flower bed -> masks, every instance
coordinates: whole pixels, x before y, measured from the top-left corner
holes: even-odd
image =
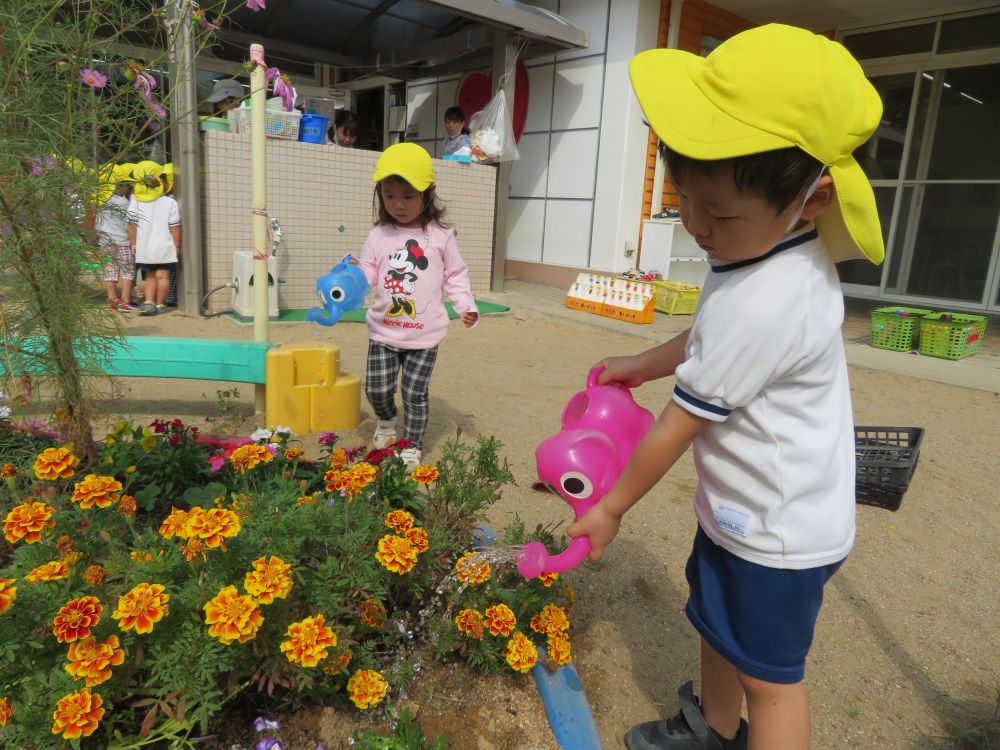
[[[138,428],[121,422],[103,442],[95,465],[84,468],[70,446],[40,443],[42,437],[8,433],[0,443],[5,548],[0,556],[0,741],[8,747],[64,747],[64,740],[83,739],[85,746],[124,747],[161,740],[183,746],[207,731],[226,705],[274,710],[310,704],[341,705],[365,712],[384,709],[401,699],[419,667],[416,644],[425,644],[438,659],[463,658],[478,670],[527,672],[535,665],[542,642],[555,665],[570,661],[567,608],[571,593],[549,577],[525,582],[511,566],[496,567],[470,549],[473,529],[512,478],[494,439],[444,444],[442,461],[407,472],[398,454],[407,444],[374,451],[338,448],[336,436],[324,434],[313,459],[286,429],[259,430],[249,438],[214,448],[201,443],[196,430],[176,420]],[[500,535],[504,545],[529,541],[521,524],[514,524]],[[531,536],[553,542],[542,529]]]

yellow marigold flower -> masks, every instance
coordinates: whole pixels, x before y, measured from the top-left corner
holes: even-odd
[[[556,605],[549,604],[544,607],[540,613],[532,618],[530,622],[531,628],[537,632],[546,634],[556,632],[564,632],[569,629],[570,625],[568,617],[564,609]]]
[[[187,538],[187,533],[185,529],[188,515],[188,511],[183,510],[173,506],[170,514],[163,522],[159,528],[159,533],[167,539],[172,539],[175,535],[181,538]]]
[[[70,643],[89,636],[92,628],[97,626],[104,608],[97,597],[89,596],[84,596],[70,600],[65,606],[60,608],[53,621],[52,631],[59,643]]]
[[[530,639],[520,632],[515,632],[507,644],[505,650],[505,657],[508,664],[516,671],[526,673],[537,663],[538,657],[537,649]]]
[[[131,474],[136,472],[138,468],[134,465],[130,465],[125,470],[127,474]]]
[[[273,456],[266,446],[251,443],[239,447],[234,450],[230,457],[230,462],[234,470],[241,473],[251,470],[261,463],[266,463],[273,460]]]
[[[65,665],[65,670],[75,679],[85,679],[86,687],[93,687],[109,679],[112,673],[111,666],[120,666],[124,661],[124,651],[120,648],[118,636],[111,635],[101,643],[97,643],[95,637],[91,636],[70,645],[67,657],[69,663]]]
[[[294,460],[299,458],[306,453],[301,447],[293,447],[289,448],[285,448],[284,455],[287,460]]]
[[[219,639],[225,646],[237,640],[242,644],[253,638],[264,621],[257,603],[248,595],[240,595],[235,586],[230,585],[221,589],[217,596],[207,602],[203,607],[206,614],[205,623],[210,625],[209,634]]]
[[[38,479],[53,481],[60,478],[64,479],[73,476],[75,467],[79,464],[79,459],[67,447],[45,449],[36,458],[33,468],[35,475]]]
[[[375,706],[382,702],[388,692],[388,683],[379,672],[372,670],[358,670],[348,681],[347,685],[348,695],[356,707],[360,709],[367,709]]]
[[[187,561],[191,561],[200,556],[204,560],[208,558],[205,552],[205,546],[200,539],[192,538],[187,540],[184,544],[180,546],[180,550]]]
[[[148,428],[143,430],[143,437],[139,442],[140,446],[145,450],[148,451],[154,448],[158,442],[155,433],[154,435]]]
[[[343,448],[338,448],[333,451],[330,457],[330,465],[332,469],[339,470],[345,468],[348,463],[346,452]]]
[[[4,463],[0,468],[0,479],[6,480],[15,477],[17,473],[16,467],[10,463]]]
[[[405,510],[393,510],[386,515],[385,522],[386,526],[401,534],[414,526],[414,516]]]
[[[554,572],[552,573],[541,573],[538,577],[545,587],[551,587],[560,577],[559,573]]]
[[[12,545],[23,539],[28,544],[39,542],[43,531],[54,526],[55,522],[52,518],[54,511],[52,507],[44,503],[28,498],[26,501],[14,507],[7,515],[4,522],[4,536]]]
[[[475,586],[484,582],[489,578],[491,571],[490,565],[486,562],[484,557],[479,552],[468,552],[456,561],[455,569],[458,580],[471,586]]]
[[[326,660],[321,668],[325,674],[333,676],[345,672],[352,658],[351,652],[346,649],[340,649],[332,654],[330,658]]]
[[[77,739],[91,735],[95,732],[105,711],[102,707],[103,701],[99,694],[91,693],[89,688],[85,687],[78,691],[67,695],[58,701],[57,707],[53,714],[54,723],[51,732],[55,734],[61,734],[64,739]]]
[[[147,551],[134,550],[130,552],[130,558],[137,562],[144,563],[151,562],[153,558],[152,552]]]
[[[13,711],[9,699],[5,696],[0,698],[0,727],[6,726],[9,723],[13,716]]]
[[[568,637],[565,632],[557,631],[549,633],[547,637],[547,652],[549,660],[558,666],[563,666],[572,661],[570,642]]]
[[[106,581],[106,571],[100,564],[92,564],[86,569],[82,575],[84,581],[94,586],[100,586]]]
[[[0,578],[0,614],[5,613],[13,604],[16,599],[17,591],[17,587],[12,585],[17,581],[13,578]]]
[[[112,476],[104,476],[89,474],[82,481],[75,484],[71,501],[78,504],[83,509],[89,509],[96,505],[99,508],[106,508],[119,500],[119,493],[123,488],[122,484]]]
[[[313,617],[307,617],[300,621],[290,624],[286,632],[289,638],[280,644],[280,649],[292,663],[297,663],[304,667],[314,667],[328,656],[328,648],[337,646],[337,637],[333,630],[324,624],[324,617],[321,613]]]
[[[207,510],[196,506],[189,511],[185,524],[185,532],[187,537],[200,539],[207,548],[220,548],[226,551],[225,537],[234,537],[241,531],[241,524],[239,516],[234,512],[228,509],[214,508]]]
[[[68,566],[72,566],[76,564],[83,556],[82,552],[76,551],[69,551],[63,556],[63,560]]]
[[[437,468],[432,465],[419,465],[414,470],[411,475],[414,480],[421,483],[428,484],[432,483],[439,478],[439,473]]]
[[[32,570],[25,576],[24,580],[31,583],[36,583],[46,581],[60,580],[68,577],[68,564],[64,561],[50,561]]]
[[[492,635],[508,636],[516,626],[516,619],[512,610],[505,604],[501,603],[488,608],[485,611],[484,625]]]
[[[416,553],[421,554],[429,549],[429,539],[426,530],[422,528],[415,527],[406,531],[404,535],[406,539],[410,542]]]
[[[120,598],[116,609],[112,614],[112,618],[119,621],[119,627],[126,632],[134,629],[137,634],[147,634],[152,632],[154,624],[158,622],[170,612],[168,604],[170,597],[163,585],[152,583],[140,583]]]
[[[272,604],[277,598],[284,599],[291,590],[293,585],[291,574],[291,566],[278,557],[272,555],[268,561],[263,556],[253,562],[253,570],[247,573],[244,582],[244,587],[247,592],[255,597],[260,604]]]
[[[359,482],[363,483],[363,486],[369,484],[377,478],[378,474],[378,470],[376,466],[365,462],[361,462],[352,467],[351,471]]]
[[[359,618],[364,624],[374,628],[380,628],[384,625],[386,613],[384,606],[377,599],[369,598],[360,605]]]
[[[324,474],[325,487],[327,491],[335,491],[339,492],[344,490],[350,481],[350,476],[347,472],[336,469],[331,469]]]
[[[126,494],[121,497],[116,510],[123,516],[129,517],[135,514],[137,510],[137,503],[134,497]]]
[[[477,610],[473,609],[462,609],[456,617],[455,622],[458,630],[478,640],[482,639],[484,635],[483,615]]]
[[[391,572],[402,574],[408,573],[417,563],[417,554],[410,542],[405,538],[394,535],[385,535],[378,541],[378,550],[374,556],[383,566]]]
[[[315,497],[312,495],[304,495],[299,497],[296,501],[296,505],[301,506],[301,505],[314,504],[315,502]]]

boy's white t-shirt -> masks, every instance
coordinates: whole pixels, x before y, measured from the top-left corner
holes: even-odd
[[[686,344],[686,359],[677,369],[673,401],[692,413],[714,422],[693,441],[693,452],[699,479],[694,505],[700,526],[713,541],[740,558],[769,567],[799,569],[825,565],[843,559],[852,547],[855,533],[855,453],[853,419],[842,334],[843,298],[838,276],[811,223],[789,234],[770,254],[750,262],[714,266],[707,278]]]
[[[170,196],[161,196],[150,202],[139,202],[133,195],[129,203],[129,222],[136,225],[136,248],[135,259],[137,263],[156,264],[177,263],[176,247],[170,229],[181,225],[179,210],[176,200]]]
[[[129,198],[114,193],[105,203],[95,220],[95,229],[99,236],[101,242],[121,246],[129,245],[127,214],[130,204]]]

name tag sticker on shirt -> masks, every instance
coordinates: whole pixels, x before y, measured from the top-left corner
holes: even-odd
[[[745,537],[747,532],[747,527],[751,516],[747,513],[733,509],[723,505],[718,505],[714,512],[715,518],[720,527],[739,536]]]

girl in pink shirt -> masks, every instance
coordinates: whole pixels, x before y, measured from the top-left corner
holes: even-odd
[[[395,442],[397,415],[395,396],[400,371],[404,414],[403,435],[409,445],[399,453],[410,470],[421,462],[422,439],[427,426],[429,384],[440,343],[447,331],[448,319],[444,304],[445,293],[468,329],[477,324],[479,316],[470,287],[467,268],[458,251],[454,231],[441,221],[445,211],[435,193],[433,163],[427,151],[414,143],[391,145],[380,157],[373,175],[378,218],[366,241],[358,262],[376,296],[368,311],[369,346],[365,390],[377,420],[373,443],[377,449]]]

